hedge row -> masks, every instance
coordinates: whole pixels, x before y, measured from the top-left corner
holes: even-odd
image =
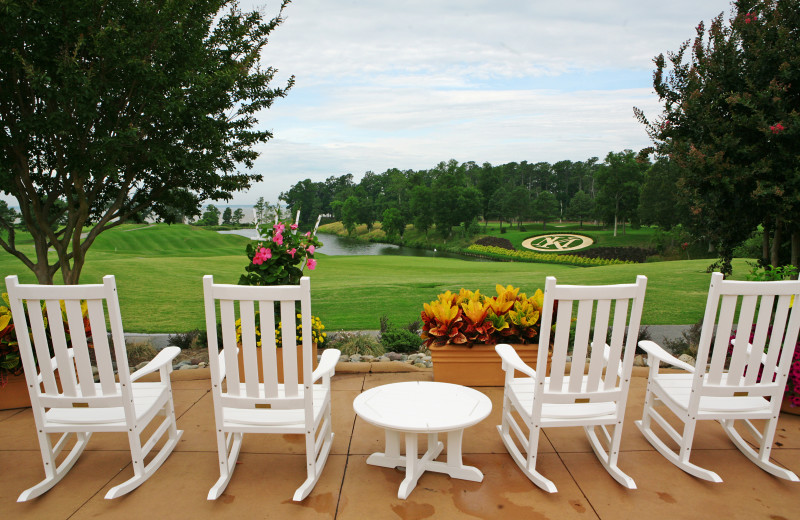
[[[573,255],[562,255],[545,253],[541,253],[530,251],[510,251],[502,248],[490,246],[483,246],[474,244],[465,249],[463,253],[487,258],[500,260],[530,262],[563,264],[587,267],[634,263],[632,262],[615,259],[593,258],[586,258]]]

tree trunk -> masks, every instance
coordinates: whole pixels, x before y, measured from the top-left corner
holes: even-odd
[[[762,252],[761,259],[766,263],[770,257],[770,228],[765,224],[763,225],[762,244]]]
[[[780,218],[776,218],[773,240],[772,244],[770,262],[772,266],[777,267],[780,265],[780,247],[782,240],[782,223]]]

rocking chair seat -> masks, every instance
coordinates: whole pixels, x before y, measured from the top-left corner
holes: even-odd
[[[223,422],[225,429],[235,431],[237,426],[284,427],[288,432],[305,433],[305,417],[303,409],[281,409],[277,408],[263,409],[257,409],[222,407]],[[325,410],[323,405],[330,399],[330,390],[319,385],[314,385],[313,392],[313,419],[315,424],[319,423]],[[284,385],[278,385],[279,395],[285,394]],[[298,398],[302,399],[304,389],[300,388]]]
[[[121,406],[114,407],[78,408],[52,408],[44,414],[45,419],[44,430],[49,432],[72,431],[76,425],[86,426],[80,429],[87,431],[126,431],[125,409]],[[131,384],[135,417],[137,422],[145,420],[148,414],[154,415],[170,397],[169,388],[159,383],[135,383]],[[93,424],[103,426],[97,430],[91,429]],[[95,385],[99,392],[100,384]]]
[[[715,418],[721,414],[733,414],[747,412],[749,418],[754,413],[763,412],[765,418],[769,418],[771,411],[770,402],[761,396],[742,396],[728,397],[702,396],[699,401],[698,415],[711,414]],[[692,391],[691,384],[694,374],[659,374],[653,383],[659,389],[655,392],[664,399],[672,400],[680,409],[687,411],[689,406]]]
[[[617,416],[617,408],[613,402],[602,402],[590,403],[576,403],[564,404],[542,403],[541,413],[542,426],[547,426],[549,419],[561,424],[566,419],[578,421],[585,419],[588,424],[596,424],[602,422],[604,418],[611,422],[615,421]],[[516,402],[515,407],[521,416],[529,417],[529,410],[533,410],[534,392],[533,380],[529,378],[515,378],[510,385],[511,392]],[[549,385],[550,378],[546,378],[545,386]],[[569,380],[568,376],[564,378]]]

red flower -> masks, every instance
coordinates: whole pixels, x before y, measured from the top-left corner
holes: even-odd
[[[780,123],[775,124],[777,125],[771,125],[770,128],[773,134],[778,134],[784,130],[785,130],[785,127]]]

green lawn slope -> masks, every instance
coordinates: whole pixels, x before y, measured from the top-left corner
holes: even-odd
[[[441,292],[465,287],[493,295],[496,283],[518,286],[529,294],[544,286],[545,276],[556,276],[560,283],[583,284],[631,283],[637,274],[645,274],[649,279],[642,324],[688,324],[698,322],[702,316],[710,275],[705,272],[709,259],[583,268],[557,265],[507,262],[475,262],[450,259],[384,256],[324,256],[324,246],[317,255],[318,268],[311,272],[313,314],[321,317],[328,330],[378,329],[380,316],[387,315],[394,323],[402,324],[418,318],[424,302],[432,301]],[[172,333],[205,328],[203,311],[202,276],[211,273],[219,283],[236,283],[248,260],[244,252],[248,239],[183,225],[127,225],[102,234],[91,249],[81,277],[81,283],[99,283],[103,275],[114,274],[117,280],[125,330],[129,332]],[[0,256],[0,275],[18,274],[22,283],[35,283],[35,276],[17,259],[3,252]],[[744,260],[735,260],[733,277],[742,279],[748,270]]]

